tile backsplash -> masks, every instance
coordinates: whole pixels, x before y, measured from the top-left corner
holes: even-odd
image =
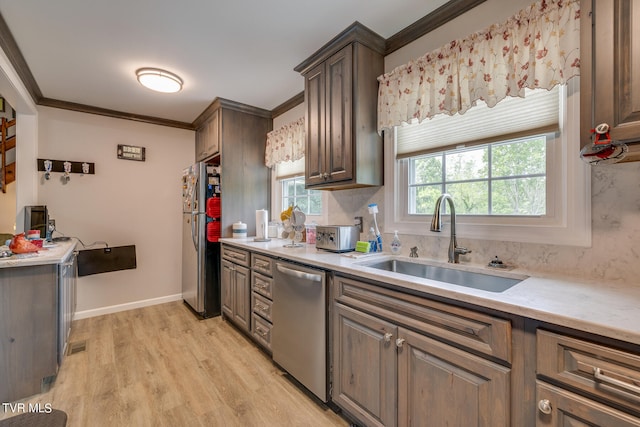
[[[605,281],[619,281],[636,284],[640,275],[640,162],[612,165],[592,166],[592,244],[590,248],[544,244],[536,244],[470,239],[458,236],[459,245],[470,248],[474,252],[460,258],[462,263],[484,265],[496,255],[504,261],[532,274],[568,277],[580,279],[601,279]],[[385,204],[384,187],[329,192],[329,224],[353,224],[353,216],[363,216],[365,234],[371,224],[371,218],[367,211],[367,204],[376,203],[381,207]],[[418,246],[420,257],[445,261],[449,242],[449,233],[437,235],[416,236],[400,235],[402,242],[402,255],[408,255],[410,246]],[[384,213],[382,207],[378,216],[378,223],[382,231],[386,252],[394,230],[383,230]]]

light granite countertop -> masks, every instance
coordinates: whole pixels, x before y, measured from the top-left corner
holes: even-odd
[[[46,245],[42,250],[36,253],[20,254],[15,254],[8,258],[0,258],[0,269],[15,267],[23,267],[39,265],[62,263],[76,247],[77,240],[72,238],[68,241],[62,242],[57,242]],[[9,249],[5,246],[1,246],[2,249]]]
[[[628,284],[598,282],[549,277],[537,277],[515,269],[504,271],[484,266],[458,264],[453,268],[509,277],[526,277],[521,282],[503,292],[490,292],[381,270],[361,265],[370,261],[394,258],[412,262],[420,262],[453,267],[445,262],[396,256],[386,253],[353,258],[356,254],[352,252],[345,255],[318,250],[313,245],[305,244],[298,248],[285,248],[286,240],[273,239],[269,242],[256,242],[250,237],[245,239],[224,238],[221,242],[267,255],[282,258],[332,271],[351,275],[430,295],[442,297],[575,329],[640,345],[640,287]]]

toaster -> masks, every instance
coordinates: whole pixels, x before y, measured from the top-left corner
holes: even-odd
[[[359,239],[359,227],[350,225],[326,225],[322,226],[318,225],[316,228],[316,248],[334,252],[346,252],[355,250],[356,243]]]

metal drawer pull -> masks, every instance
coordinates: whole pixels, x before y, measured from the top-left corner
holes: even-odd
[[[268,306],[258,303],[256,303],[255,306],[256,309],[261,311],[266,312],[268,311]]]
[[[264,338],[265,337],[268,335],[268,332],[259,327],[256,327],[256,332],[261,336]]]
[[[627,391],[635,394],[640,395],[640,387],[625,382],[617,379],[606,376],[605,372],[598,367],[594,367],[594,371],[593,371],[595,379],[601,382],[619,387]],[[636,398],[640,397],[640,396],[634,396]]]
[[[403,338],[400,338],[396,339],[396,345],[398,348],[402,348],[405,341],[405,339]]]
[[[552,407],[549,400],[547,399],[543,399],[538,402],[538,409],[544,414],[551,414],[552,410]]]
[[[384,341],[386,342],[390,342],[393,335],[390,333],[385,333],[384,336]]]
[[[255,287],[262,289],[266,289],[268,285],[267,284],[262,282],[257,282],[256,280],[255,285]]]
[[[267,269],[269,267],[269,263],[258,261],[256,261],[256,266],[260,268]]]

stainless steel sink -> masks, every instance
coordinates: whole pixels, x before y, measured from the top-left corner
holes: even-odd
[[[393,259],[383,261],[360,263],[363,266],[393,272],[411,276],[430,279],[475,289],[483,290],[491,292],[503,292],[525,279],[527,277],[507,277],[489,274],[468,271],[426,264]]]

